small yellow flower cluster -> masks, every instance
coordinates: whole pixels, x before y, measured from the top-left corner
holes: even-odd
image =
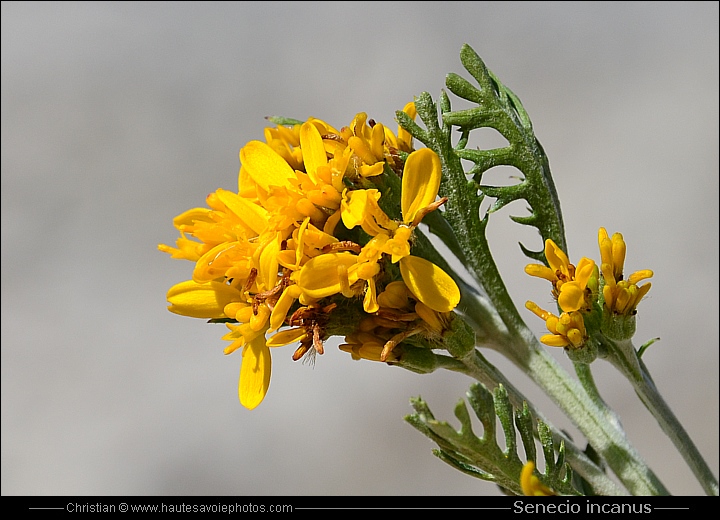
[[[560,317],[542,309],[530,301],[526,302],[526,307],[546,322],[546,326],[552,334],[541,336],[540,341],[549,346],[579,348],[583,345],[587,337],[582,314],[590,310],[592,306],[591,298],[592,292],[588,285],[594,275],[597,280],[597,268],[593,260],[583,257],[576,267],[570,263],[566,254],[551,240],[547,239],[545,243],[545,255],[550,267],[538,264],[528,264],[525,269],[527,274],[545,279],[551,282],[553,286],[552,293],[562,311]]]
[[[398,360],[392,351],[401,341],[418,334],[429,340],[440,339],[449,326],[449,313],[436,311],[417,299],[403,281],[395,281],[388,284],[383,292],[378,295],[378,311],[362,320],[354,332],[345,337],[346,344],[340,345],[341,350],[351,353],[354,359],[362,359],[391,362]]]
[[[601,258],[601,270],[605,283],[603,288],[604,304],[608,311],[620,315],[634,315],[638,304],[651,288],[651,283],[640,285],[638,283],[653,276],[653,272],[649,270],[636,271],[625,280],[623,278],[623,272],[626,248],[623,236],[619,233],[614,233],[610,239],[607,232],[602,226],[598,234],[598,240]]]
[[[563,312],[559,317],[538,307],[533,301],[526,301],[526,308],[535,314],[546,322],[546,327],[552,334],[541,336],[540,341],[548,346],[580,348],[584,343],[587,336],[582,315],[579,311]]]
[[[265,129],[265,141],[250,141],[241,150],[238,192],[220,189],[206,197],[209,208],[194,208],[173,219],[180,236],[175,247],[160,245],[160,250],[195,263],[192,279],[173,286],[167,294],[170,311],[185,316],[226,321],[230,332],[222,338],[231,342],[224,353],[243,349],[238,398],[250,410],[262,402],[270,383],[271,359],[269,348],[299,342],[293,358],[298,360],[310,351],[322,354],[326,328],[337,306],[335,297],[362,298],[362,309],[368,316],[380,319],[382,307],[377,292],[390,286],[386,265],[398,263],[404,289],[417,305],[429,309],[428,315],[451,312],[459,302],[459,290],[453,279],[433,263],[411,254],[413,231],[425,214],[445,202],[436,199],[441,175],[440,160],[431,149],[411,150],[411,136],[401,128],[397,135],[360,112],[349,126],[338,130],[314,117],[301,124]],[[373,178],[394,172],[402,174],[401,221],[393,220],[379,207],[381,192],[374,187]],[[392,360],[385,340],[378,359]],[[416,116],[413,102],[403,109],[411,117]],[[349,235],[357,225],[366,233]],[[347,240],[347,236],[362,236],[357,241]],[[403,165],[401,153],[409,153]]]
[[[549,267],[537,264],[527,265],[525,269],[527,274],[545,279],[553,284],[552,294],[563,313],[559,317],[538,307],[535,303],[528,301],[526,307],[546,322],[547,328],[552,334],[543,336],[539,339],[546,345],[575,348],[581,347],[587,338],[583,315],[591,311],[593,302],[597,299],[597,289],[601,275],[604,282],[602,293],[605,311],[613,315],[630,316],[635,314],[637,305],[650,289],[651,284],[637,285],[643,280],[653,276],[652,270],[641,270],[630,275],[627,280],[623,280],[623,271],[626,249],[626,245],[621,234],[616,232],[611,239],[604,228],[600,228],[598,235],[601,263],[599,270],[594,261],[585,257],[581,259],[577,266],[570,264],[567,256],[550,238],[545,242],[545,254]]]

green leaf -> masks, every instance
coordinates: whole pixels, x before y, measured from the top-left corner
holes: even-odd
[[[278,116],[267,116],[265,119],[275,124],[279,125],[288,126],[301,125],[305,122],[297,119]]]
[[[462,400],[456,405],[455,415],[462,426],[457,430],[445,422],[436,420],[426,403],[420,398],[410,400],[415,413],[406,417],[406,421],[435,442],[440,448],[433,453],[450,465],[466,474],[497,483],[503,490],[518,495],[522,494],[519,479],[524,464],[517,452],[517,431],[520,433],[528,460],[534,460],[536,455],[532,416],[526,403],[520,411],[514,410],[505,388],[500,384],[492,394],[483,384],[477,383],[471,386],[467,393],[468,402],[483,426],[483,434],[480,438],[473,432],[472,421],[468,408]],[[575,495],[580,494],[572,485],[572,469],[565,462],[564,445],[559,446],[557,459],[550,429],[542,421],[538,421],[537,433],[543,447],[546,471],[541,478],[544,484],[562,494]],[[498,443],[496,421],[500,422],[504,433],[506,449],[502,450]]]

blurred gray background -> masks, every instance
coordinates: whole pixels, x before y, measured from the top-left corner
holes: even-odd
[[[207,192],[237,186],[238,150],[249,140],[262,139],[265,116],[318,117],[339,128],[361,110],[394,128],[394,112],[424,90],[438,96],[448,71],[467,76],[459,61],[460,46],[467,42],[522,100],[550,159],[565,218],[571,260],[597,256],[597,227],[623,232],[628,244],[627,270],[654,269],[653,288],[640,306],[637,344],[660,336],[644,357],[660,389],[717,475],[718,467],[718,6],[717,2],[581,3],[448,2],[46,3],[2,2],[2,495],[361,495],[496,495],[495,485],[460,474],[430,454],[435,445],[404,422],[412,395],[425,397],[437,417],[457,424],[451,411],[472,381],[447,372],[421,376],[378,363],[355,362],[331,342],[314,367],[291,361],[292,347],[274,350],[272,383],[266,401],[250,412],[236,400],[240,355],[222,356],[224,327],[174,315],[166,311],[166,289],[190,276],[192,265],[156,251],[157,243],[175,243],[172,218],[190,207],[203,206]],[[621,415],[631,441],[674,494],[703,494],[699,485],[627,383],[602,360],[594,365],[600,390]],[[518,241],[540,248],[537,233],[510,223],[508,214],[522,212],[523,204],[502,210],[490,222],[491,243],[515,301],[550,302],[548,285],[524,275]],[[489,356],[562,427],[575,430],[522,374],[492,352]],[[506,182],[513,171],[489,172],[488,182]],[[543,323],[523,309],[531,328],[543,334]],[[562,350],[550,352],[567,367]]]

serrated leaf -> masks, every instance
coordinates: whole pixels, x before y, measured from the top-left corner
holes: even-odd
[[[476,415],[483,425],[485,440],[490,439],[494,441],[495,437],[495,422],[494,401],[492,395],[485,386],[479,383],[476,383],[472,385],[467,393],[468,400]]]
[[[537,427],[538,437],[542,446],[546,470],[546,476],[554,475],[555,465],[554,444],[551,431],[543,421],[538,420]]]
[[[528,460],[535,460],[533,429],[533,419],[526,402],[521,411],[516,411],[511,404],[506,389],[500,384],[492,394],[483,384],[477,383],[471,386],[467,393],[471,407],[484,426],[484,438],[478,438],[473,432],[471,417],[464,401],[460,401],[455,408],[455,415],[461,425],[458,431],[445,422],[435,420],[426,403],[419,398],[411,401],[416,413],[405,418],[408,422],[435,442],[439,449],[432,452],[446,463],[462,472],[480,479],[496,482],[502,488],[514,494],[523,494],[519,481],[523,463],[517,453],[515,425],[520,433]],[[546,474],[542,480],[548,486],[564,494],[577,495],[577,491],[571,486],[572,470],[565,462],[564,445],[560,446],[557,460],[555,460],[551,430],[543,422],[538,421],[538,431],[545,457]],[[502,450],[498,445],[495,433],[495,423],[499,419],[505,433],[506,449]]]
[[[506,448],[505,452],[507,457],[517,457],[516,450],[516,437],[513,418],[513,409],[508,397],[507,392],[503,385],[499,385],[494,392],[495,412],[501,423],[505,436]]]
[[[520,434],[523,444],[527,461],[536,461],[536,449],[533,430],[533,421],[527,402],[524,401],[522,410],[515,411],[515,421],[516,427]]]

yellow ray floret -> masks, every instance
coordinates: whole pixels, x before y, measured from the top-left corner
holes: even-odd
[[[402,181],[401,206],[403,221],[407,224],[413,223],[418,212],[431,205],[436,199],[440,185],[441,173],[441,165],[440,160],[436,153],[430,149],[424,148],[410,154],[406,162]]]
[[[553,285],[552,293],[561,309],[566,312],[571,312],[581,310],[585,311],[591,308],[590,293],[588,285],[593,275],[597,280],[597,275],[595,262],[584,256],[576,266],[570,263],[567,256],[550,238],[545,241],[545,254],[549,267],[538,264],[530,264],[525,267],[525,272],[530,275],[550,281]]]
[[[552,333],[541,337],[540,341],[546,345],[556,347],[580,348],[586,342],[587,336],[583,318],[581,313],[577,311],[569,312],[563,312],[559,317],[541,308],[531,301],[526,301],[525,307],[529,310],[545,321],[548,331]]]
[[[168,308],[171,312],[185,316],[210,319],[225,318],[224,310],[225,306],[234,301],[241,301],[245,298],[242,293],[234,288],[225,284],[216,282],[200,283],[190,280],[175,285],[167,292],[167,300],[171,304]]]
[[[238,393],[241,404],[247,408],[252,409],[256,407],[261,403],[265,396],[269,387],[271,372],[271,356],[269,348],[267,347],[264,334],[261,334],[245,345],[242,355],[243,355],[240,372]]]
[[[460,299],[460,292],[454,280],[435,264],[422,258],[408,255],[400,260],[400,269],[403,280],[412,294],[420,301],[432,309],[439,312],[449,312],[456,307]]]

